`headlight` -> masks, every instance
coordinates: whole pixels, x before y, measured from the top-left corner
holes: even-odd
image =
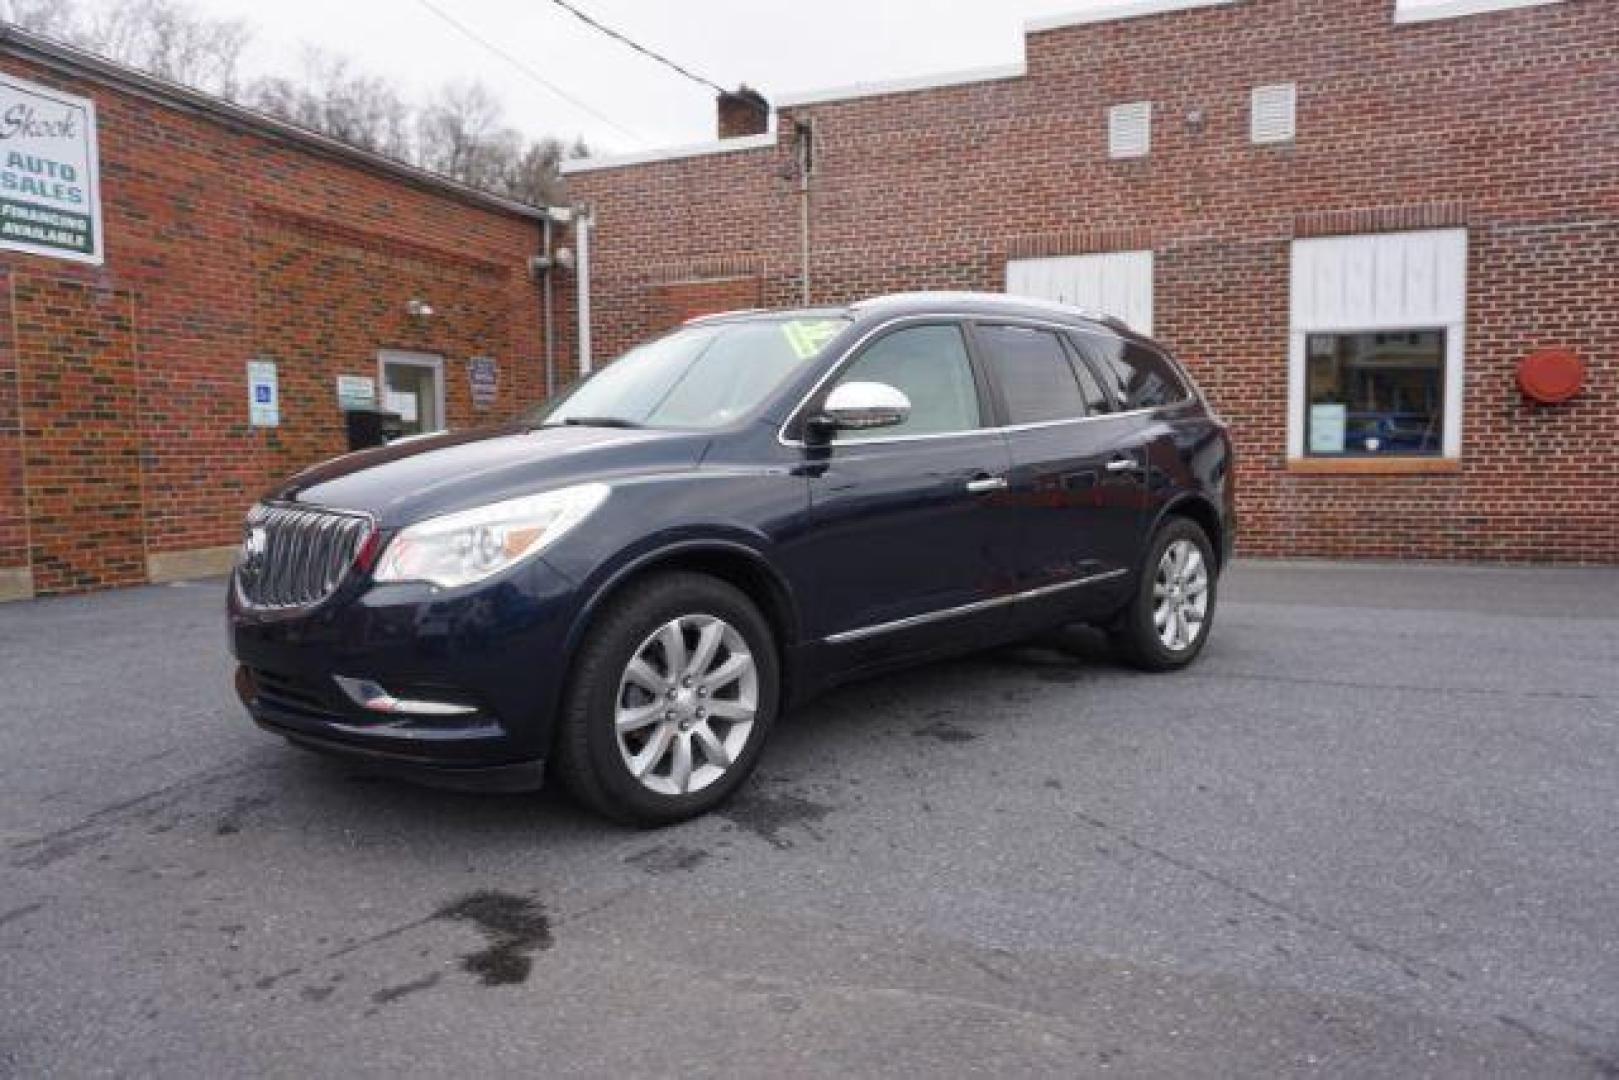
[[[379,582],[424,582],[448,588],[469,584],[493,575],[541,552],[598,509],[611,492],[607,484],[585,484],[442,516],[404,528],[386,547],[373,577]]]

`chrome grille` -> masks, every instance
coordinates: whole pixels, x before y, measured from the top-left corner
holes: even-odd
[[[340,511],[260,504],[248,514],[242,548],[235,573],[242,600],[258,608],[289,608],[311,606],[329,597],[343,580],[374,528],[368,516]]]

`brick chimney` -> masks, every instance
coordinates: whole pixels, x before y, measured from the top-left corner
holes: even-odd
[[[758,92],[744,85],[733,91],[722,92],[717,97],[718,135],[721,140],[764,134],[769,130],[770,108],[768,101]]]

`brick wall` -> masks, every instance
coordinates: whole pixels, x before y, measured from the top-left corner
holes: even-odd
[[[461,428],[510,413],[543,397],[540,302],[526,263],[540,248],[540,228],[532,219],[318,153],[246,125],[177,107],[16,55],[0,54],[0,69],[96,100],[107,259],[102,268],[0,252],[0,576],[0,596],[16,592],[16,571],[32,566],[32,590],[45,594],[145,580],[153,566],[218,567],[223,548],[238,540],[242,513],[264,488],[288,472],[346,449],[334,382],[338,373],[376,377],[379,349],[416,350],[444,356],[448,422]],[[276,361],[282,396],[280,428],[248,426],[246,362],[251,359]],[[499,364],[500,400],[488,413],[474,411],[465,366],[469,356],[493,356]],[[426,299],[438,313],[427,321],[406,316],[407,300]]]
[[[1007,258],[1149,248],[1156,252],[1156,333],[1187,360],[1233,428],[1239,448],[1244,551],[1275,555],[1619,562],[1619,443],[1612,431],[1619,404],[1619,23],[1619,4],[1587,0],[1419,24],[1395,25],[1392,0],[1250,0],[1241,4],[1060,29],[1028,37],[1027,76],[784,109],[778,146],[576,173],[571,192],[597,210],[595,337],[604,356],[669,323],[659,280],[712,277],[716,266],[746,267],[768,305],[796,304],[802,282],[791,132],[800,120],[815,129],[811,283],[817,304],[915,288],[1003,289]],[[1462,225],[1470,234],[1464,442],[1459,472],[1414,476],[1312,475],[1290,470],[1286,457],[1289,258],[1294,237]],[[1573,403],[1552,409],[1524,404],[1512,380],[1517,361],[1533,348],[1572,345],[1590,368],[1589,389]],[[1291,145],[1253,146],[1247,135],[1251,88],[1289,80],[1299,85],[1298,136]],[[1140,161],[1108,160],[1105,115],[1110,104],[1153,101],[1152,153]]]

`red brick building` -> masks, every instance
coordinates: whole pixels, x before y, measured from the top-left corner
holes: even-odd
[[[0,600],[189,576],[226,569],[248,504],[274,479],[347,448],[339,389],[395,407],[413,429],[471,425],[540,399],[545,385],[541,295],[529,263],[542,249],[543,211],[494,198],[7,28],[0,28],[0,69],[11,103],[0,117],[0,230],[44,239],[40,254],[0,249]],[[91,219],[43,212],[39,198],[80,199],[87,179],[100,181],[99,256],[51,252],[48,241]],[[79,135],[93,118],[100,170],[10,154],[30,133]],[[250,407],[249,363],[274,365],[275,382],[258,410]]]
[[[1241,455],[1242,549],[1261,555],[1619,562],[1619,2],[1612,0],[1139,0],[1112,11],[1032,25],[1019,66],[779,100],[771,131],[665,153],[571,163],[572,196],[594,207],[594,340],[604,356],[692,314],[726,307],[830,303],[898,289],[1005,289],[1086,303],[1150,330],[1185,358],[1234,429]],[[1543,349],[1573,354],[1585,372],[1578,394],[1560,405],[1535,402],[1519,388],[1519,363]],[[739,128],[735,101],[722,110],[727,134]]]

